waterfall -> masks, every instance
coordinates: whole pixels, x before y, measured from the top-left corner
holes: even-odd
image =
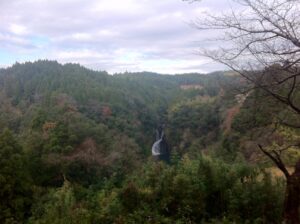
[[[169,148],[166,139],[163,129],[162,125],[161,127],[160,126],[156,131],[156,140],[152,146],[152,155],[155,157],[157,157],[162,160],[168,161],[169,159]]]

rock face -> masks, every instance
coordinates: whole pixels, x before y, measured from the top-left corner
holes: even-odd
[[[160,160],[165,160],[163,161],[169,162],[170,156],[169,147],[164,133],[163,128],[161,125],[156,131],[156,140],[153,145],[152,148],[152,155],[156,158]]]

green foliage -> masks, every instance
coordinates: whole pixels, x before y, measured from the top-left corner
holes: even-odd
[[[101,190],[80,189],[66,181],[61,189],[53,190],[38,200],[33,210],[33,215],[29,223],[141,223],[180,223],[281,223],[281,217],[280,212],[282,208],[284,191],[282,180],[273,180],[269,174],[246,165],[242,163],[230,165],[218,160],[213,160],[208,157],[200,156],[196,159],[191,159],[186,156],[181,160],[177,166],[170,166],[163,163],[147,162],[140,171],[128,177],[121,187],[117,187],[109,180]]]
[[[0,223],[20,223],[25,221],[29,214],[28,213],[31,203],[31,184],[27,170],[25,157],[24,157],[22,149],[15,139],[13,135],[10,131],[6,129],[1,133],[0,138],[0,202]]]
[[[38,61],[34,63],[16,64],[9,68],[0,70],[0,123],[1,130],[8,127],[15,133],[20,146],[10,131],[4,131],[0,138],[0,194],[1,198],[0,223],[32,223],[36,224],[59,223],[179,223],[280,223],[280,210],[282,206],[283,188],[282,182],[270,177],[267,173],[240,161],[245,161],[240,152],[243,141],[242,134],[248,134],[249,129],[261,128],[272,123],[276,113],[284,114],[286,108],[270,109],[274,102],[270,102],[250,110],[262,93],[252,93],[241,106],[241,111],[234,119],[232,132],[222,134],[222,122],[223,112],[236,104],[233,93],[228,90],[227,84],[242,85],[235,76],[225,76],[222,71],[207,75],[189,74],[171,76],[145,72],[109,75],[105,72],[98,72],[89,70],[76,64],[61,65],[52,61]],[[171,148],[171,161],[169,165],[149,159],[156,129],[161,125],[165,125],[166,138]],[[35,197],[32,202],[31,189]]]
[[[170,141],[175,145],[179,146],[179,151],[186,151],[193,143],[193,141],[197,140],[203,148],[209,144],[213,141],[217,139],[218,132],[218,128],[220,124],[220,120],[219,115],[216,104],[213,99],[208,98],[204,101],[200,99],[191,100],[183,102],[178,103],[172,106],[168,113],[168,117],[169,123],[168,133],[171,139]]]
[[[284,109],[283,105],[282,105],[272,98],[266,96],[262,90],[256,90],[250,94],[246,99],[240,112],[235,118],[232,126],[234,130],[244,134],[249,130],[254,128],[263,127],[269,125],[273,122],[275,116],[276,116]]]
[[[147,223],[199,223],[215,219],[220,220],[228,220],[228,223],[243,223],[247,221],[250,223],[280,223],[281,216],[279,211],[282,209],[283,195],[283,186],[282,181],[274,182],[267,173],[261,172],[244,164],[229,165],[218,160],[213,160],[201,156],[197,159],[190,159],[186,157],[182,160],[178,166],[168,166],[162,163],[156,163],[150,162],[145,165],[144,169],[129,178],[126,184],[118,190],[108,190],[102,197],[100,204],[105,204],[104,210],[100,209],[101,216],[99,222],[104,223],[114,222],[129,223],[138,223],[142,220]],[[110,217],[108,222],[107,216]]]
[[[34,208],[37,210],[33,210],[33,215],[29,221],[30,224],[63,224],[61,223],[68,224],[86,224],[91,223],[90,215],[88,211],[79,204],[76,203],[73,190],[68,181],[65,181],[63,186],[56,190],[51,191],[48,193],[46,202],[42,206],[39,201],[37,204],[39,207]]]

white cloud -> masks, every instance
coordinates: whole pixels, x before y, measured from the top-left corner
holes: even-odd
[[[77,62],[92,68],[103,69],[114,72],[121,72],[126,70],[137,71],[145,70],[168,73],[173,72],[195,71],[199,72],[220,69],[213,63],[213,67],[207,66],[206,59],[201,58],[194,53],[203,42],[196,42],[205,38],[208,33],[202,33],[190,27],[188,23],[202,14],[204,10],[216,11],[227,7],[228,0],[203,0],[199,3],[190,4],[181,0],[163,0],[157,1],[149,0],[53,0],[0,0],[0,50],[4,50],[15,56],[11,60],[11,64],[17,59],[28,57],[28,52],[32,52],[35,58],[39,56],[42,58],[57,59],[62,62]],[[26,50],[26,54],[19,53]]]
[[[23,35],[27,34],[27,30],[25,26],[17,24],[12,24],[9,26],[9,30],[14,34],[19,35]]]

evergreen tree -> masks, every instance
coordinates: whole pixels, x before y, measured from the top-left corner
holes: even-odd
[[[29,178],[26,167],[25,163],[25,159],[23,155],[21,146],[18,144],[13,135],[10,131],[6,129],[0,136],[0,201],[0,223],[22,223],[27,216],[29,215],[31,199],[31,194]]]

